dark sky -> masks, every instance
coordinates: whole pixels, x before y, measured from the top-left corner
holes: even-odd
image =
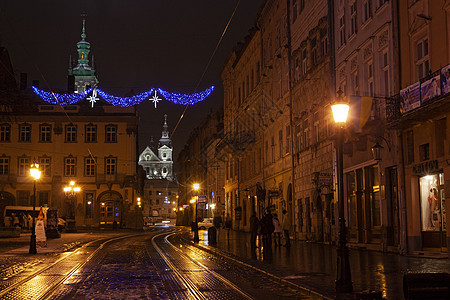
[[[239,0],[86,0],[82,1],[40,0],[1,0],[0,5],[0,44],[8,49],[16,75],[22,72],[28,73],[29,86],[33,79],[39,79],[42,90],[50,87],[55,90],[67,88],[67,72],[70,55],[77,59],[76,44],[81,38],[82,19],[80,15],[86,12],[86,40],[91,43],[91,52],[95,57],[95,62],[100,88],[113,95],[124,96],[131,91],[135,94],[157,86],[171,92],[193,93],[197,85],[200,92],[211,85],[216,85],[215,91],[204,102],[188,107],[185,116],[172,137],[174,148],[174,160],[185,143],[190,133],[211,110],[215,110],[223,105],[223,90],[220,77],[220,72],[233,47],[247,35],[264,0],[241,0],[224,38],[202,80],[200,80],[207,64],[222,33]],[[140,152],[144,149],[153,134],[156,140],[160,138],[164,113],[168,115],[169,130],[172,132],[185,107],[165,101],[159,102],[157,110],[150,101],[146,100],[138,106],[140,118]]]

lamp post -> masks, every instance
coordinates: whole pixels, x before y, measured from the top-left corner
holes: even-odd
[[[193,186],[194,191],[196,191],[195,202],[195,212],[194,231],[194,242],[197,243],[199,242],[198,223],[197,210],[198,212],[198,191],[200,187],[199,183],[194,183]]]
[[[69,185],[65,186],[64,189],[65,194],[68,199],[69,199],[70,203],[69,219],[67,221],[67,227],[66,231],[69,232],[76,232],[75,210],[74,199],[76,199],[76,193],[80,192],[82,190],[81,189],[78,185],[77,187],[75,181],[70,181]]]
[[[344,102],[341,95],[342,91],[338,92],[338,97],[333,105],[331,106],[335,122],[338,128],[337,143],[337,172],[338,196],[339,229],[337,251],[337,275],[335,285],[336,292],[341,293],[348,293],[353,291],[349,258],[349,250],[347,246],[347,242],[345,222],[344,209],[343,171],[343,156],[344,126],[346,122],[349,109],[348,103]]]
[[[33,178],[34,180],[33,195],[33,210],[32,215],[33,213],[32,224],[32,232],[30,240],[29,254],[35,254],[37,253],[36,244],[36,240],[35,221],[35,217],[36,197],[36,183],[39,178],[40,178],[41,172],[39,169],[39,164],[35,163],[34,161],[30,168],[30,174]]]

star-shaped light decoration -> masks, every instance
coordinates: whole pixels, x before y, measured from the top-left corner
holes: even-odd
[[[157,102],[161,101],[163,99],[158,98],[157,96],[157,92],[155,89],[155,95],[151,98],[149,99],[154,102],[155,108],[157,107]]]
[[[93,109],[95,102],[96,102],[100,99],[97,97],[96,98],[97,94],[97,93],[95,89],[94,88],[92,95],[86,99],[90,102],[91,102],[91,106]]]

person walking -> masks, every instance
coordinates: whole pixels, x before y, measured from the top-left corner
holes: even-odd
[[[255,212],[253,212],[249,220],[250,225],[251,239],[250,243],[251,245],[251,249],[253,249],[257,248],[256,243],[259,225],[259,220]]]
[[[225,221],[225,228],[227,231],[227,239],[229,239],[229,235],[232,225],[232,220],[229,214],[227,214]]]
[[[290,247],[290,239],[289,232],[291,225],[291,221],[290,216],[287,211],[288,210],[283,210],[282,213],[283,213],[283,217],[282,228],[284,232],[285,242],[285,247]]]
[[[277,214],[274,214],[273,216],[274,234],[274,240],[275,246],[281,246],[281,234],[282,228],[279,220]]]
[[[260,223],[261,227],[261,233],[263,236],[263,245],[267,250],[267,248],[271,248],[272,241],[271,237],[274,230],[273,220],[273,216],[270,211],[270,209],[267,209],[265,214],[262,218]]]

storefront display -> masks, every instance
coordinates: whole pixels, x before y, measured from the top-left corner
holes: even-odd
[[[422,231],[446,231],[445,212],[445,198],[443,186],[444,180],[442,172],[441,174],[431,175],[420,177],[420,195],[421,211]]]

